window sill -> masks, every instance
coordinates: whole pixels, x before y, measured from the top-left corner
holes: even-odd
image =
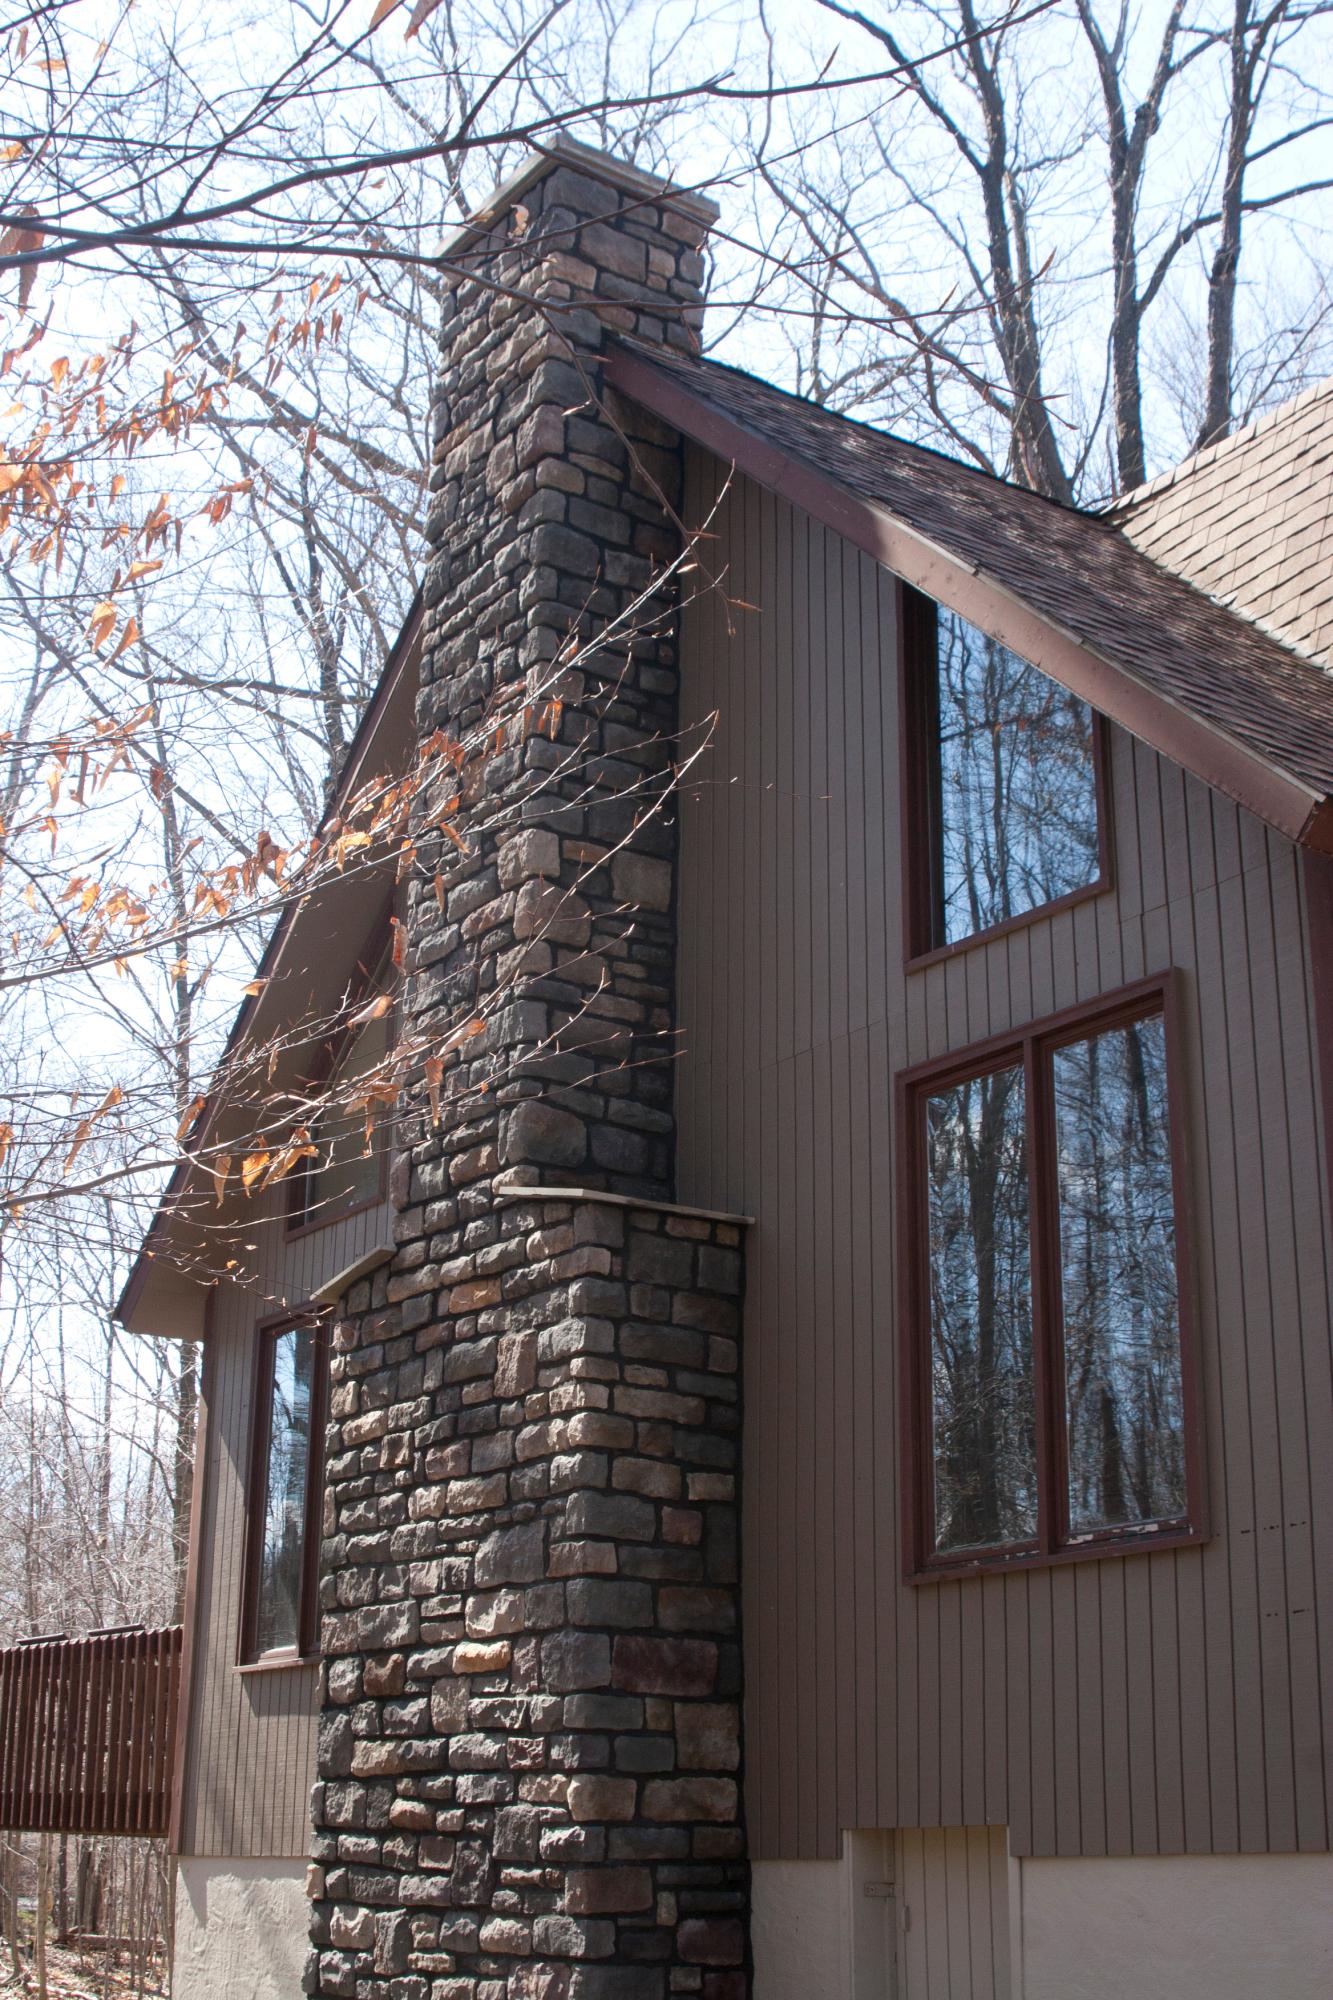
[[[944,1560],[905,1572],[905,1580],[910,1586],[933,1585],[967,1578],[1054,1567],[1090,1560],[1099,1561],[1203,1545],[1212,1538],[1207,1530],[1171,1524],[1158,1530],[1146,1529],[1137,1533],[1100,1536],[1054,1550],[1023,1550],[1007,1554],[997,1551],[966,1559]]]
[[[997,941],[1037,922],[1077,907],[1109,892],[1113,885],[1109,875],[1103,874],[1090,884],[1045,904],[1037,906],[972,934],[909,956],[905,964],[906,973],[920,972],[975,948]]]
[[[319,1654],[299,1654],[294,1651],[275,1652],[254,1660],[237,1663],[232,1670],[238,1674],[247,1675],[312,1668],[319,1665]]]

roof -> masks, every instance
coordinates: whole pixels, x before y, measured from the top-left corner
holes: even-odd
[[[622,339],[608,373],[616,387],[840,530],[906,577],[981,624],[1141,736],[1298,839],[1333,846],[1333,684],[1324,668],[1148,556],[1115,519],[1070,508],[930,450],[819,407],[714,360]],[[989,587],[961,602],[969,579]],[[1044,644],[1039,626],[1073,645]],[[1006,605],[1008,630],[994,629]],[[1025,622],[1015,608],[1038,614]]]
[[[1277,410],[1260,417],[1117,502],[1107,515],[1136,547],[1160,565],[1184,577],[1216,601],[1232,607],[1296,650],[1333,668],[1333,378]]]
[[[285,904],[268,938],[247,997],[237,1011],[216,1068],[214,1084],[185,1141],[190,1150],[178,1162],[158,1202],[151,1223],[114,1308],[115,1319],[133,1330],[176,1337],[197,1337],[202,1326],[188,1317],[187,1300],[201,1289],[194,1279],[174,1270],[166,1252],[173,1229],[187,1219],[191,1185],[198,1171],[194,1160],[226,1108],[217,1087],[230,1059],[250,1036],[276,1031],[308,997],[293,979],[283,979],[295,950],[319,958],[330,973],[338,962],[338,939],[359,941],[366,927],[360,905],[382,893],[376,883],[391,865],[387,861],[378,868],[352,873]],[[405,749],[413,707],[407,696],[415,684],[421,635],[422,599],[419,589],[349,746],[320,823],[326,825],[376,766],[392,763]]]
[[[1321,660],[1333,666],[1333,382],[1250,426],[1099,514],[1072,509],[931,450],[819,407],[714,360],[619,337],[609,343],[606,371],[610,385],[825,523],[904,578],[990,631],[1122,725],[1295,838],[1333,854],[1333,680]],[[297,979],[302,952],[333,949],[320,930],[345,918],[315,895],[288,908],[270,940],[261,971],[272,975],[236,1017],[227,1052],[303,1002]],[[192,1169],[185,1160],[172,1178],[117,1308],[117,1317],[155,1332],[173,1330],[183,1295],[160,1251],[180,1221]],[[420,643],[419,597],[355,738],[330,813],[368,766],[411,727],[410,704],[401,698]],[[223,1109],[211,1098],[190,1138],[196,1150]]]

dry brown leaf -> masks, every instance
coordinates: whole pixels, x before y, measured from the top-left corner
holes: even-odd
[[[292,1141],[275,1155],[264,1177],[265,1187],[286,1176],[302,1159],[318,1159],[318,1149],[311,1143],[308,1129],[300,1126],[294,1133]]]
[[[183,1142],[185,1138],[205,1104],[205,1097],[197,1096],[192,1102],[185,1113],[177,1129],[176,1138],[178,1144]]]
[[[118,612],[113,602],[103,599],[95,608],[91,618],[86,636],[94,651],[98,651],[114,629],[118,619]]]
[[[78,1123],[72,1145],[64,1161],[64,1171],[68,1173],[83,1146],[91,1135],[93,1127],[93,1119],[85,1118]]]
[[[444,1067],[443,1058],[437,1054],[426,1058],[424,1068],[431,1110],[432,1127],[438,1127],[440,1120],[441,1111],[440,1086]]]
[[[441,1054],[450,1053],[484,1032],[485,1024],[481,1017],[476,1017],[461,1028],[453,1032],[441,1045]]]
[[[379,994],[350,1017],[349,1026],[356,1027],[365,1025],[386,1015],[390,1010],[393,1004],[391,996],[387,994]]]
[[[442,3],[442,0],[419,0],[410,19],[405,39],[412,39]]]
[[[110,656],[111,663],[119,659],[126,650],[142,636],[136,618],[131,615],[113,652]],[[160,792],[155,792],[155,796],[160,796]]]

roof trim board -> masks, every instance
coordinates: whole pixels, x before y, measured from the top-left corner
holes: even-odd
[[[1333,802],[1107,657],[1076,632],[1031,609],[1003,583],[927,538],[884,507],[855,493],[692,392],[641,354],[619,346],[605,358],[606,383],[819,521],[907,581],[999,639],[1117,723],[1301,844],[1333,855]]]

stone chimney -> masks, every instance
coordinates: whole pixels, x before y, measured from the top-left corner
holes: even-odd
[[[675,1205],[672,1093],[675,936],[673,770],[678,757],[679,437],[601,389],[607,334],[695,346],[710,204],[565,141],[510,180],[451,244],[435,428],[419,734],[466,747],[418,810],[408,924],[407,1030],[446,1065],[410,1102],[393,1168],[397,1255],[341,1300],[335,1319],[326,1481],[319,1766],[313,1801],[311,1993],[368,2000],[741,2000],[748,1990],[748,1881],[741,1814],[737,1507],[742,1221]]]

